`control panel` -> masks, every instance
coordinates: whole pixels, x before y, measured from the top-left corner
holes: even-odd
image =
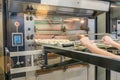
[[[30,14],[24,14],[24,35],[25,47],[25,51],[30,51],[34,50],[34,16]],[[33,62],[31,62],[31,57],[29,54],[27,57],[26,55],[26,61],[25,59],[26,63],[26,66],[32,66],[33,64]],[[33,57],[32,58],[37,58],[35,56]]]
[[[12,33],[12,46],[23,46],[23,33]]]
[[[25,38],[24,37],[25,41],[25,50],[34,50],[34,16],[32,15],[24,14],[24,34],[25,32],[24,36]]]

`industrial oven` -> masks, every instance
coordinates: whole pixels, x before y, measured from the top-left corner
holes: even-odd
[[[88,78],[92,77],[91,80],[95,79],[95,75],[91,75],[91,74],[95,74],[94,71],[95,66],[89,64],[82,61],[71,60],[73,59],[60,55],[56,54],[53,52],[44,53],[43,46],[46,45],[58,46],[62,48],[62,47],[66,48],[69,47],[74,48],[77,50],[86,51],[85,47],[81,46],[78,38],[77,35],[82,34],[88,35],[91,39],[95,39],[97,37],[94,35],[110,35],[105,33],[95,34],[95,30],[93,30],[93,28],[95,29],[96,21],[95,19],[97,15],[98,15],[109,10],[110,3],[106,1],[96,0],[97,1],[81,0],[51,0],[6,0],[6,2],[3,1],[6,10],[4,11],[5,13],[6,29],[5,27],[6,34],[5,38],[6,42],[5,55],[6,56],[10,57],[13,65],[10,66],[12,67],[8,73],[7,74],[6,78],[11,80],[12,79],[26,76],[28,79],[33,76],[30,75],[36,76],[39,74],[43,74],[43,72],[52,69],[62,67],[63,70],[66,71],[68,67],[72,65],[80,64],[85,67],[84,68],[85,70],[83,80],[88,80]],[[5,64],[9,64],[6,62],[10,59],[6,58],[8,59],[5,59]],[[98,46],[102,46],[99,43]],[[97,4],[98,5],[93,5],[93,4]],[[90,4],[89,6],[87,5]]]

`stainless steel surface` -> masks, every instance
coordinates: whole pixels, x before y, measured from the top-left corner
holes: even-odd
[[[36,49],[34,47],[34,33],[35,35],[34,30],[34,16],[33,15],[25,14],[24,15],[24,33],[25,47],[25,51],[30,51],[31,53],[31,49],[32,50]],[[28,56],[27,55],[25,59],[26,61],[25,60],[26,64],[25,62],[26,66],[27,68],[29,66],[35,68],[33,67],[34,65],[33,54],[37,52],[33,52],[34,53]],[[26,69],[26,72],[30,70],[28,69]],[[26,52],[25,54],[27,54]],[[33,70],[32,68],[31,70]],[[28,52],[28,53],[29,53],[30,52]],[[21,70],[20,69],[20,71],[21,71]]]
[[[51,5],[54,6],[66,7],[77,8],[81,8],[79,9],[83,8],[82,9],[94,10],[107,11],[109,10],[109,2],[102,1],[98,0],[72,0],[66,1],[68,0],[64,1],[66,0],[59,0],[53,1],[55,0],[48,0],[50,1],[46,0],[41,0],[41,4]],[[92,5],[95,4],[97,5]],[[104,6],[104,10],[103,8]],[[89,4],[89,5],[88,6],[88,4]]]
[[[40,55],[44,54],[42,53],[42,50],[32,50],[32,51],[19,51],[19,52],[10,52],[10,57],[26,56],[27,58],[26,58],[26,66],[25,67],[20,67],[20,68],[13,68],[11,69],[11,74],[14,74],[14,73],[20,73],[20,72],[28,72],[28,71],[34,71],[42,68],[40,68],[42,66],[42,64],[40,64],[41,61],[43,61],[39,59],[39,63],[38,64],[36,64],[37,61],[36,60],[39,58]],[[22,64],[22,61],[20,61],[20,64]],[[28,63],[31,63],[31,65],[28,65]],[[27,56],[30,56],[30,58],[28,58]],[[28,60],[28,59],[30,59]]]
[[[10,57],[20,56],[33,55],[40,54],[38,55],[42,54],[42,50],[33,50],[31,51],[24,51],[14,52],[10,52]]]
[[[24,37],[25,41],[25,50],[34,50],[34,45],[33,47],[34,41],[34,33],[35,35],[34,31],[35,33],[34,28],[34,16],[32,15],[24,14],[24,33],[25,39]]]
[[[57,14],[64,15],[77,16],[94,17],[104,12],[109,10],[109,4],[110,6],[109,2],[97,0],[48,0],[50,1],[46,0],[41,0],[41,2],[37,4],[36,3],[32,3],[21,1],[10,0],[9,3],[9,11],[16,12],[26,12],[27,7],[30,5],[31,7],[31,4],[33,8],[33,12],[40,9],[41,6],[41,11],[39,12],[44,12],[48,14]],[[39,8],[38,6],[39,4]],[[94,5],[95,4],[97,5]]]

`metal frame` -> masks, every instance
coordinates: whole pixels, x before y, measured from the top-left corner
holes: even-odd
[[[12,68],[11,71],[12,74],[15,73],[13,74],[17,73],[31,71],[40,69],[40,66],[34,65],[34,61],[33,57],[34,55],[38,55],[42,54],[42,50],[33,50],[31,51],[24,51],[14,52],[10,52],[10,57],[22,56],[26,56],[30,55],[31,57],[31,66],[24,67],[16,68]]]
[[[119,72],[120,72],[120,65],[119,62],[120,64],[120,59],[116,59],[104,56],[96,54],[94,54],[86,52],[79,51],[71,50],[67,48],[65,49],[66,48],[61,48],[54,46],[46,46],[48,45],[44,46],[44,51],[45,53],[49,52],[53,52],[60,55],[72,58],[79,61],[83,61],[97,66],[100,66],[109,70],[113,70]]]
[[[7,30],[8,20],[7,22],[8,18],[8,8],[6,7],[8,7],[7,3],[8,5],[8,0],[2,0],[2,8],[3,20],[2,18],[3,22],[3,44],[4,52],[4,56],[9,56],[7,55],[6,55],[6,51],[5,47],[7,47]],[[6,73],[5,72],[5,76],[4,80],[11,80],[11,78],[10,71]],[[5,64],[6,61],[4,58],[4,67],[6,67],[6,64],[5,66],[6,63]]]
[[[48,64],[49,65],[44,65],[43,64],[42,69],[48,69],[60,67],[64,67],[69,66],[75,64],[85,64],[85,63],[81,61],[78,61],[71,59],[63,62],[62,62],[50,65]]]
[[[113,70],[119,72],[120,72],[120,63],[119,65],[120,61],[119,59],[114,59],[107,57],[94,54],[93,54],[86,52],[77,51],[69,49],[61,48],[53,46],[44,46],[44,53],[47,54],[47,52],[53,52],[60,55],[69,57],[79,61],[83,61],[97,66],[95,68],[95,73],[97,73],[97,67],[100,66],[104,68],[106,68],[106,76],[105,80],[111,80],[110,75],[111,77],[111,72],[109,71]],[[95,74],[95,80],[97,80],[97,74]],[[66,63],[64,66],[67,65]],[[53,64],[52,66],[54,66]],[[47,65],[47,62],[46,63]],[[49,69],[49,66],[48,67]]]
[[[110,33],[111,29],[110,26],[111,28],[110,21],[110,12],[109,10],[106,14],[106,32],[109,33]],[[111,73],[110,70],[106,69],[106,80],[111,80],[110,77]]]

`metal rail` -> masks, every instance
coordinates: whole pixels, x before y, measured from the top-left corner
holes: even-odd
[[[109,57],[96,54],[93,54],[89,52],[85,52],[72,50],[68,48],[62,48],[54,46],[46,46],[48,45],[44,46],[44,53],[51,52],[53,52],[60,55],[72,58],[79,61],[83,61],[97,66],[100,66],[109,70],[113,70],[119,72],[120,72],[120,66],[119,62],[120,64],[120,59],[111,58]]]

